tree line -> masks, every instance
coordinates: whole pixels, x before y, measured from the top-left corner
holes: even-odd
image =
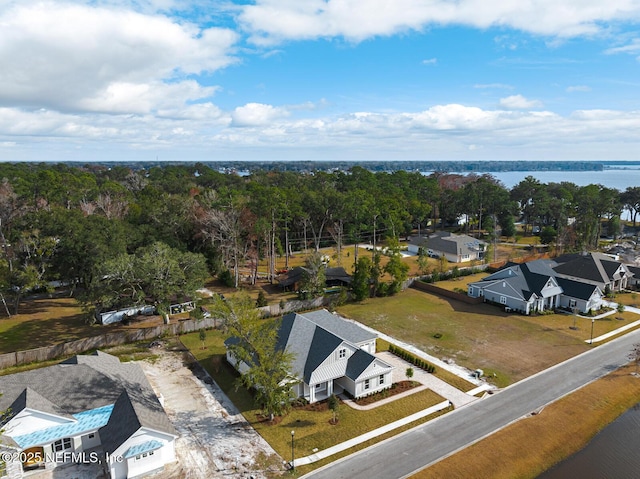
[[[276,258],[283,257],[287,268],[292,252],[334,246],[340,259],[344,244],[378,244],[385,240],[392,246],[412,232],[455,225],[465,233],[489,236],[514,236],[516,219],[522,219],[528,232],[540,227],[546,240],[560,244],[565,251],[595,247],[603,226],[613,232],[619,229],[621,209],[628,208],[635,223],[640,207],[640,188],[629,188],[624,192],[598,185],[580,187],[568,182],[543,184],[530,176],[510,190],[490,175],[465,175],[438,173],[426,176],[416,172],[372,172],[358,165],[346,171],[320,172],[256,171],[246,176],[223,174],[202,163],[135,169],[123,166],[0,163],[0,290],[5,312],[16,311],[23,293],[46,288],[53,280],[66,281],[80,300],[101,310],[137,301],[150,301],[161,304],[191,296],[208,274],[218,275],[236,287],[243,278],[255,283],[258,276],[258,263],[266,264],[268,279],[276,277]],[[348,272],[376,268],[355,256],[352,265],[344,265]],[[402,268],[395,260],[387,272],[402,278]]]

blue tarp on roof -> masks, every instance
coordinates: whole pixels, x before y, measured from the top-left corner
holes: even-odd
[[[163,445],[161,442],[153,440],[143,443],[135,445],[130,448],[124,453],[124,457],[128,458],[143,454],[163,447]]]
[[[114,405],[108,405],[102,407],[78,413],[73,415],[76,421],[51,427],[20,436],[13,437],[13,439],[20,447],[24,449],[38,445],[50,443],[63,438],[77,436],[85,432],[96,430],[107,424],[112,412]]]

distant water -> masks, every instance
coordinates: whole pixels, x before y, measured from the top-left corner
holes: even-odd
[[[589,444],[583,449],[538,477],[538,479],[565,479],[569,478],[592,479],[606,479],[635,478],[640,477],[640,428],[640,403],[625,413],[595,436]]]
[[[625,191],[627,187],[640,186],[640,168],[619,169],[609,169],[595,172],[593,171],[517,171],[488,173],[503,183],[504,186],[510,189],[526,178],[527,176],[531,176],[543,183],[549,183],[572,182],[579,186],[585,186],[591,184],[600,184],[609,188],[615,188],[621,191]],[[426,172],[423,174],[429,174],[432,172]]]
[[[614,188],[622,192],[629,187],[640,186],[640,167],[630,167],[623,169],[609,169],[601,171],[527,171],[493,172],[488,173],[500,181],[506,188],[511,189],[527,177],[532,176],[544,184],[552,183],[571,182],[579,186],[585,186],[591,184],[598,184],[610,188]],[[630,215],[628,211],[624,210],[621,217],[626,220],[630,219]],[[428,175],[433,172],[423,172],[424,175]]]

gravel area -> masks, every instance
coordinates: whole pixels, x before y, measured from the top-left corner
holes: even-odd
[[[171,421],[180,434],[176,442],[177,463],[166,467],[164,472],[153,477],[195,479],[223,478],[262,478],[273,477],[282,471],[282,460],[264,440],[246,421],[220,389],[201,370],[196,373],[205,380],[199,379],[185,364],[182,353],[165,351],[160,348],[154,350],[160,357],[156,360],[139,362],[155,391],[164,403],[164,407]]]

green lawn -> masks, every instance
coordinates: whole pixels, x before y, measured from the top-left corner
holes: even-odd
[[[358,304],[345,305],[338,308],[338,312],[410,344],[441,359],[452,358],[459,364],[473,370],[480,367],[499,386],[505,386],[578,354],[590,348],[584,341],[591,333],[581,326],[577,332],[569,329],[568,317],[558,315],[533,317],[506,314],[498,308],[485,304],[472,305],[411,289],[392,297],[371,299]],[[598,330],[620,325],[618,321],[596,322]],[[439,339],[433,338],[437,332],[442,335]],[[554,318],[559,320],[557,324],[553,323]]]
[[[235,389],[235,374],[224,358],[225,351],[221,331],[208,331],[204,350],[197,332],[180,337],[184,344],[212,376],[252,425],[283,458],[290,458],[291,431],[295,430],[296,456],[300,457],[312,454],[314,448],[322,450],[434,405],[445,399],[428,389],[368,411],[357,411],[342,403],[339,408],[339,425],[328,424],[333,414],[329,411],[314,411],[294,409],[274,425],[263,422],[254,406],[251,395],[243,388]]]

